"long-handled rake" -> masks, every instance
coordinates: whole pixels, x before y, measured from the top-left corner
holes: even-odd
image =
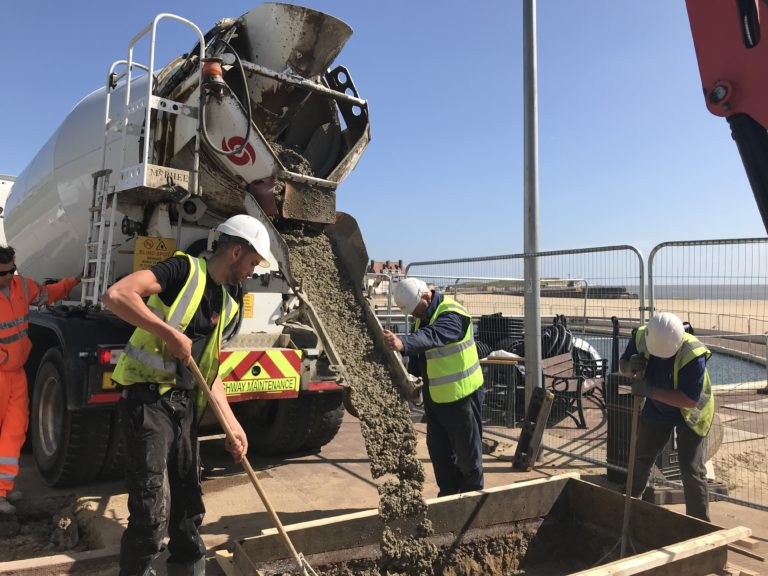
[[[628,547],[634,548],[630,536],[630,529],[629,525],[632,499],[633,479],[636,451],[639,416],[642,407],[643,397],[641,396],[633,395],[631,430],[627,469],[627,477],[625,491],[625,496],[623,518],[621,537],[595,565],[602,564],[614,551],[618,547],[620,547],[620,560],[626,557]]]
[[[268,498],[247,458],[243,457],[241,464],[251,481],[290,553],[305,576],[318,576],[303,555],[297,552]],[[236,439],[229,425],[217,404],[213,401],[212,394],[208,387],[205,379],[194,360],[190,360],[188,366],[193,372],[197,380],[199,387],[205,395],[229,441],[235,443]]]

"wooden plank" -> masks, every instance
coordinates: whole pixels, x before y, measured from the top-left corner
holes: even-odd
[[[233,558],[233,553],[226,550],[217,550],[214,557],[219,567],[226,576],[243,576],[242,574],[235,564]]]
[[[663,547],[597,567],[575,573],[570,576],[632,576],[642,574],[688,576],[697,576],[721,570],[725,567],[727,559],[726,545],[751,534],[751,530],[745,527],[736,528],[720,530],[671,545]]]
[[[724,547],[718,547],[714,549],[696,553],[695,555],[682,559],[670,562],[670,563],[637,573],[637,576],[700,576],[706,574],[721,574],[724,566],[727,564],[727,552]]]
[[[700,536],[717,530],[716,526],[634,498],[631,505],[630,537],[647,548],[657,548],[669,545],[680,541],[682,535],[689,537]],[[570,508],[574,517],[582,521],[594,523],[619,536],[622,528],[624,501],[624,495],[617,492],[609,491],[585,481],[580,481],[568,484],[567,493]]]
[[[509,366],[520,365],[524,365],[525,363],[523,358],[491,358],[487,357],[478,361],[482,365],[505,365]]]
[[[729,562],[726,567],[726,572],[731,576],[759,576],[758,572],[745,568],[731,562]]]
[[[728,551],[730,551],[750,558],[758,561],[765,562],[765,557],[759,555],[754,552],[742,548],[738,546],[739,542],[737,542],[731,545],[728,545]]]
[[[86,569],[96,569],[103,566],[110,566],[115,565],[119,557],[120,545],[113,545],[105,548],[74,553],[61,554],[4,562],[0,562],[0,574],[12,574],[20,576],[47,576],[51,574],[67,574],[75,567]]]
[[[462,533],[473,528],[543,517],[547,515],[570,480],[578,479],[578,474],[565,474],[549,478],[532,480],[494,488],[428,500],[428,516],[436,533]],[[382,532],[382,525],[376,509],[339,516],[292,525],[285,527],[296,549],[307,555],[343,549],[379,544]],[[240,541],[235,550],[236,563],[240,554],[246,554],[251,561],[259,563],[273,561],[286,557],[287,553],[275,529],[264,530],[259,536]],[[396,527],[410,528],[403,522],[392,524]]]
[[[759,540],[749,537],[751,538],[746,538],[735,543],[735,545],[748,550],[754,550],[758,548],[760,544]]]

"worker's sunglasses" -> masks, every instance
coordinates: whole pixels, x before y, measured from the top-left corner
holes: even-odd
[[[10,269],[5,271],[0,271],[0,276],[5,276],[11,274],[11,275],[15,273],[18,267],[14,266]]]

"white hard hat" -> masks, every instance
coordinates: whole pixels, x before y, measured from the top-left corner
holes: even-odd
[[[663,312],[651,318],[646,327],[646,345],[649,353],[654,356],[661,358],[669,358],[675,355],[679,349],[683,341],[685,331],[682,321],[674,314],[667,312]]]
[[[414,311],[420,300],[422,294],[428,290],[427,284],[423,281],[416,278],[410,277],[398,282],[394,296],[396,304],[405,315],[410,314]]]
[[[243,239],[254,249],[258,252],[262,259],[258,265],[262,267],[268,268],[270,264],[269,260],[274,259],[270,251],[270,241],[268,232],[265,225],[254,217],[244,214],[240,214],[231,217],[217,226],[217,232]]]

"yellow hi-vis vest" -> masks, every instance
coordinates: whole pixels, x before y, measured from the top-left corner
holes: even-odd
[[[425,352],[426,359],[428,384],[430,397],[436,403],[448,403],[457,401],[468,396],[484,384],[484,380],[473,335],[471,317],[463,307],[450,297],[444,296],[431,318],[428,325],[432,325],[441,314],[452,312],[457,313],[471,320],[462,340],[445,346],[430,349]],[[416,319],[414,330],[418,330],[422,320]]]
[[[692,431],[703,437],[707,436],[713,420],[715,403],[708,372],[705,368],[702,390],[697,405],[693,408],[680,408],[683,419]],[[673,389],[678,390],[678,383],[679,371],[690,362],[699,357],[704,356],[709,360],[711,353],[707,347],[690,334],[685,333],[682,345],[675,356],[673,372]],[[637,329],[635,340],[638,351],[648,358],[651,354],[647,351],[645,325]]]
[[[163,340],[143,329],[136,328],[119,359],[111,379],[123,386],[129,386],[136,383],[157,383],[159,393],[164,394],[176,384],[177,360],[167,349]],[[182,332],[187,328],[201,302],[205,290],[207,263],[205,259],[192,257],[182,252],[176,252],[174,256],[186,256],[190,264],[190,271],[183,287],[171,306],[167,306],[157,294],[148,297],[147,305],[152,312],[167,323]],[[215,329],[209,337],[199,362],[200,371],[206,378],[209,388],[214,383],[219,367],[220,346],[224,329],[237,316],[238,304],[222,285],[222,313]],[[201,417],[206,405],[205,395],[196,389],[194,396],[197,418]]]

